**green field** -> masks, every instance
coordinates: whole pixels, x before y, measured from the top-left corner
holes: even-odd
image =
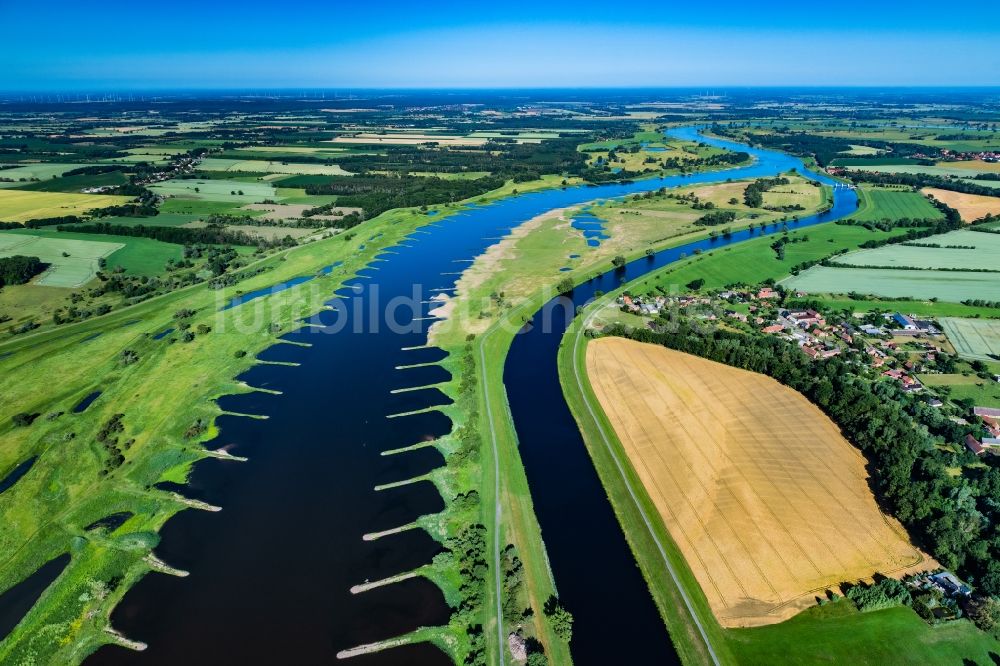
[[[941,248],[921,247],[903,244],[894,244],[872,249],[860,250],[836,259],[838,264],[848,264],[854,266],[889,266],[912,267],[924,269],[981,269],[996,270],[1000,269],[1000,234],[979,233],[965,230],[959,230],[914,241],[921,244],[939,244]],[[960,249],[946,246],[974,247],[976,249]]]
[[[57,163],[45,162],[41,163],[22,165],[7,169],[0,169],[0,178],[14,180],[15,182],[0,181],[0,188],[16,187],[26,183],[18,181],[23,178],[27,181],[34,179],[45,180],[60,176],[67,171],[85,166],[87,164]]]
[[[950,176],[961,178],[970,179],[978,174],[974,171],[963,168],[936,166],[927,166],[915,164],[906,164],[900,165],[895,165],[853,166],[848,168],[852,170],[891,173],[922,174],[926,174],[936,176]]]
[[[697,279],[704,279],[706,288],[719,288],[732,284],[756,284],[770,277],[787,275],[793,267],[801,262],[821,259],[844,247],[853,248],[868,240],[884,238],[894,234],[878,231],[870,231],[862,227],[843,225],[823,225],[789,233],[792,238],[807,237],[809,241],[786,244],[785,260],[779,260],[769,245],[776,240],[774,235],[705,253],[689,262],[671,268],[651,278],[657,286],[668,292],[677,289],[683,290],[685,285]]]
[[[93,279],[99,267],[98,259],[108,257],[125,246],[121,243],[89,240],[81,240],[58,238],[47,238],[37,235],[4,232],[0,232],[0,256],[11,256],[15,255],[36,256],[50,266],[43,274],[34,280],[33,284],[56,287],[79,287]]]
[[[931,627],[909,608],[899,607],[864,613],[859,613],[849,601],[843,601],[811,609],[783,623],[758,628],[727,631],[727,639],[741,664],[799,664],[834,663],[867,664],[878,666],[886,664],[994,664],[992,655],[1000,654],[1000,644],[965,619]]]
[[[1000,320],[955,318],[942,318],[940,322],[949,340],[961,357],[987,361],[1000,357]]]
[[[262,200],[276,197],[275,188],[270,184],[258,182],[237,182],[229,180],[197,179],[173,179],[150,186],[150,189],[164,196],[190,200],[212,201],[241,204],[262,202]],[[233,193],[243,191],[242,195]]]
[[[1000,383],[990,379],[983,379],[973,374],[920,374],[918,379],[930,388],[947,387],[947,397],[951,400],[972,400],[976,405],[1000,408]],[[995,368],[994,372],[1000,370],[1000,366],[994,364]]]
[[[969,299],[1000,300],[1000,280],[995,273],[968,273],[928,270],[860,269],[816,266],[782,282],[786,287],[806,292],[823,294],[830,293],[844,294],[854,292],[890,297],[921,298],[936,298],[957,303]]]
[[[940,219],[944,216],[921,194],[907,190],[875,188],[861,185],[857,190],[862,207],[850,218],[862,221],[879,221],[885,219],[895,221],[906,218],[913,219]]]
[[[61,252],[66,251],[73,257],[92,257],[95,263],[97,257],[106,256],[108,271],[120,267],[126,274],[151,276],[161,274],[169,258],[176,260],[181,258],[183,250],[182,246],[146,238],[56,231],[49,229],[32,229],[34,230],[0,232],[3,236],[12,238],[31,237],[45,240],[43,247],[50,248],[59,256],[54,257],[54,261],[57,265],[66,259],[61,256]],[[97,254],[97,247],[87,250],[92,245],[97,246],[114,245],[116,249],[112,254]],[[41,283],[53,286],[74,286],[78,283],[67,284]],[[20,250],[12,254],[28,254],[33,257],[36,253],[34,250],[30,253]],[[36,255],[49,263],[43,256]]]
[[[294,175],[350,175],[347,171],[336,165],[331,165],[283,162],[275,161],[228,159],[220,158],[206,158],[199,165],[199,169],[205,171],[287,174]]]
[[[964,304],[939,301],[900,299],[881,299],[877,297],[867,297],[863,299],[840,298],[829,295],[810,296],[824,302],[825,307],[854,312],[903,312],[917,316],[930,317],[983,317],[987,318],[1000,317],[1000,310],[985,307],[969,306]]]

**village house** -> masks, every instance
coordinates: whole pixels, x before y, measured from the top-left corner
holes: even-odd
[[[806,355],[815,360],[818,359],[826,359],[840,354],[841,350],[835,347],[831,347],[807,345],[803,345],[801,349]]]
[[[969,451],[978,456],[983,454],[985,452],[985,448],[980,443],[972,434],[968,434],[965,440],[965,444]]]
[[[814,325],[822,327],[826,324],[824,317],[819,313],[814,310],[810,309],[801,311],[782,311],[781,315],[789,320],[799,327],[807,329]]]

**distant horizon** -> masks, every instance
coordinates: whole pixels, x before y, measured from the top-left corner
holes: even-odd
[[[473,6],[448,0],[430,1],[417,8],[398,0],[372,0],[367,3],[303,2],[283,9],[260,0],[231,4],[177,0],[161,11],[118,0],[108,0],[98,11],[82,14],[66,0],[46,4],[41,25],[38,8],[17,2],[5,8],[4,72],[0,75],[0,89],[10,91],[144,90],[281,88],[340,89],[471,89],[578,87],[799,86],[1000,86],[1000,17],[991,1],[970,0],[948,12],[925,0],[898,7],[848,0],[829,8],[775,0],[764,9],[732,0],[717,0],[711,7],[671,6],[640,0],[623,7],[596,0],[543,3],[508,0],[501,6]]]
[[[416,93],[549,92],[667,92],[688,93],[693,96],[716,97],[735,92],[772,91],[827,91],[831,92],[876,91],[907,92],[1000,92],[1000,84],[966,85],[940,84],[913,85],[905,84],[869,84],[839,85],[791,84],[731,85],[706,83],[699,85],[642,85],[612,86],[545,85],[527,86],[512,85],[502,86],[295,86],[240,86],[168,87],[132,88],[128,87],[110,88],[0,89],[0,97],[23,96],[59,96],[82,97],[90,95],[126,94],[131,95],[168,94],[240,94],[258,96],[336,93],[348,94],[363,93]]]

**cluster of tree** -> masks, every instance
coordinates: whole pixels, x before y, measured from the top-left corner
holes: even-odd
[[[763,194],[774,187],[789,184],[789,179],[782,177],[776,177],[772,178],[764,178],[758,179],[750,183],[746,188],[744,192],[744,202],[748,207],[755,208],[762,208],[764,203]]]
[[[969,306],[991,308],[1000,308],[1000,301],[991,301],[980,299],[967,299],[962,301],[963,304]]]
[[[508,544],[501,553],[502,590],[502,611],[504,620],[509,624],[513,624],[523,621],[525,613],[519,601],[524,581],[524,568],[513,544]]]
[[[102,445],[107,455],[99,474],[105,476],[119,467],[125,462],[124,453],[135,440],[129,439],[119,443],[119,435],[124,432],[123,414],[119,413],[112,416],[102,427],[95,437],[96,441]]]
[[[0,286],[24,284],[45,270],[47,265],[41,261],[39,257],[33,256],[14,255],[9,257],[0,257]]]
[[[736,213],[732,211],[712,211],[698,218],[695,222],[696,225],[705,226],[716,226],[733,222],[736,218]]]
[[[807,242],[809,237],[806,235],[792,236],[785,234],[780,237],[769,245],[775,251],[777,260],[784,260],[785,256],[785,245],[792,243]]]
[[[216,290],[233,285],[270,270],[271,266],[257,266],[253,268],[224,273],[209,281],[208,286],[211,289]]]
[[[793,343],[772,336],[739,333],[718,329],[705,334],[685,318],[678,323],[658,325],[656,330],[612,327],[609,333],[661,345],[767,375],[807,396],[837,424],[846,437],[864,453],[870,463],[872,487],[882,504],[905,525],[918,544],[929,550],[940,563],[977,585],[981,593],[1000,595],[1000,469],[990,465],[973,475],[953,477],[947,470],[959,459],[969,457],[962,443],[969,432],[978,432],[974,426],[956,424],[918,398],[903,393],[894,383],[867,380],[848,359],[836,357],[819,362],[810,361]]]
[[[894,606],[905,605],[911,605],[912,599],[910,592],[904,584],[898,580],[890,578],[881,578],[877,582],[871,585],[857,584],[847,590],[846,596],[855,603],[859,610],[864,611],[877,610]]]
[[[332,177],[327,183],[306,186],[307,193],[315,195],[337,195],[337,205],[361,208],[369,218],[394,208],[421,206],[454,202],[481,195],[502,186],[505,182],[503,178],[491,176],[475,179],[446,179],[435,177],[364,175]]]
[[[203,244],[241,245],[250,246],[279,247],[285,245],[281,239],[270,241],[245,232],[228,230],[221,226],[209,226],[201,228],[172,227],[168,226],[125,225],[102,222],[97,222],[69,227],[58,226],[58,230],[84,233],[148,238],[170,243],[189,245]]]
[[[434,557],[435,561],[440,563],[444,560],[451,560],[456,563],[462,577],[462,582],[459,588],[459,603],[453,612],[452,619],[474,631],[481,631],[481,621],[486,592],[486,579],[489,567],[486,557],[487,548],[486,529],[482,524],[473,524],[464,527],[459,533],[446,539],[444,545],[448,550]],[[466,663],[486,666],[485,652],[474,648]]]

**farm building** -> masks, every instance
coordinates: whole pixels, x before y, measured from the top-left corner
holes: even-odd
[[[892,315],[892,320],[896,322],[903,330],[914,331],[918,330],[918,324],[910,317],[898,312]]]
[[[981,455],[985,452],[985,448],[981,444],[972,434],[967,434],[965,441],[966,447],[975,455]]]

